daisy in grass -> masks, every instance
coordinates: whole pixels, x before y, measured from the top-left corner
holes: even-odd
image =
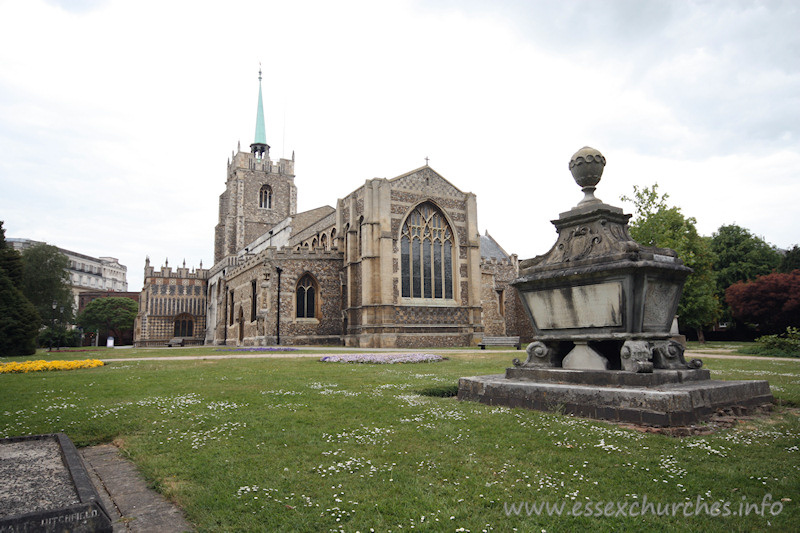
[[[436,362],[443,360],[443,357],[432,354],[418,353],[386,354],[382,353],[378,354],[348,354],[324,356],[319,361],[324,362],[355,363],[381,364],[410,363]]]

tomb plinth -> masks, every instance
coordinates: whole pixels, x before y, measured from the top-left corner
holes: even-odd
[[[548,253],[520,262],[519,278],[510,283],[517,291],[535,332],[524,362],[515,358],[505,375],[462,378],[459,385],[459,398],[494,404],[544,409],[555,408],[592,417],[664,425],[677,425],[699,421],[717,409],[735,405],[752,406],[771,402],[768,382],[713,382],[699,359],[685,361],[683,344],[673,340],[672,326],[685,280],[692,272],[673,250],[640,245],[628,234],[629,215],[593,196],[607,162],[600,152],[586,146],[572,156],[568,168],[585,195],[577,205],[552,221],[559,236]]]

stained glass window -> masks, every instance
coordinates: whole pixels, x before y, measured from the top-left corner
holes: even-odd
[[[315,289],[314,282],[310,275],[307,274],[302,277],[298,283],[296,293],[297,307],[296,318],[315,318]]]
[[[401,274],[402,296],[408,298],[430,298],[453,299],[452,260],[453,234],[442,213],[433,204],[426,202],[414,209],[404,223],[401,234]]]

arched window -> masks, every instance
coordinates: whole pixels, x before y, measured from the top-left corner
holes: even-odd
[[[296,292],[296,318],[316,318],[316,291],[314,281],[310,274],[306,274],[298,281]]]
[[[401,256],[402,296],[408,298],[422,298],[453,299],[453,234],[442,213],[431,203],[426,202],[414,209],[404,223],[401,233]]]
[[[192,316],[188,314],[181,314],[176,317],[174,323],[174,333],[173,337],[194,337],[194,325]]]
[[[326,234],[322,234],[320,240],[320,246],[324,249],[328,249],[327,236]]]
[[[311,248],[317,248],[318,246],[317,238],[315,236],[312,240],[311,244]]]
[[[259,195],[259,208],[272,209],[272,201],[273,197],[272,190],[270,186],[265,184],[261,187]]]

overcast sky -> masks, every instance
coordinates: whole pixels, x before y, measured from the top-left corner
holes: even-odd
[[[607,166],[596,196],[631,211],[618,197],[655,182],[709,236],[722,224],[737,223],[782,249],[800,242],[800,2],[583,1],[338,1],[0,0],[0,214],[8,237],[32,238],[92,256],[114,256],[128,267],[129,291],[141,290],[146,255],[155,264],[212,266],[214,228],[226,175],[226,162],[240,140],[246,151],[254,136],[259,67],[262,63],[267,138],[273,158],[295,155],[299,211],[331,205],[373,177],[391,178],[424,165],[427,156],[431,166],[460,189],[477,194],[480,231],[489,231],[508,252],[527,258],[547,252],[557,236],[550,221],[583,198],[568,171],[569,156],[587,144],[606,155]]]

